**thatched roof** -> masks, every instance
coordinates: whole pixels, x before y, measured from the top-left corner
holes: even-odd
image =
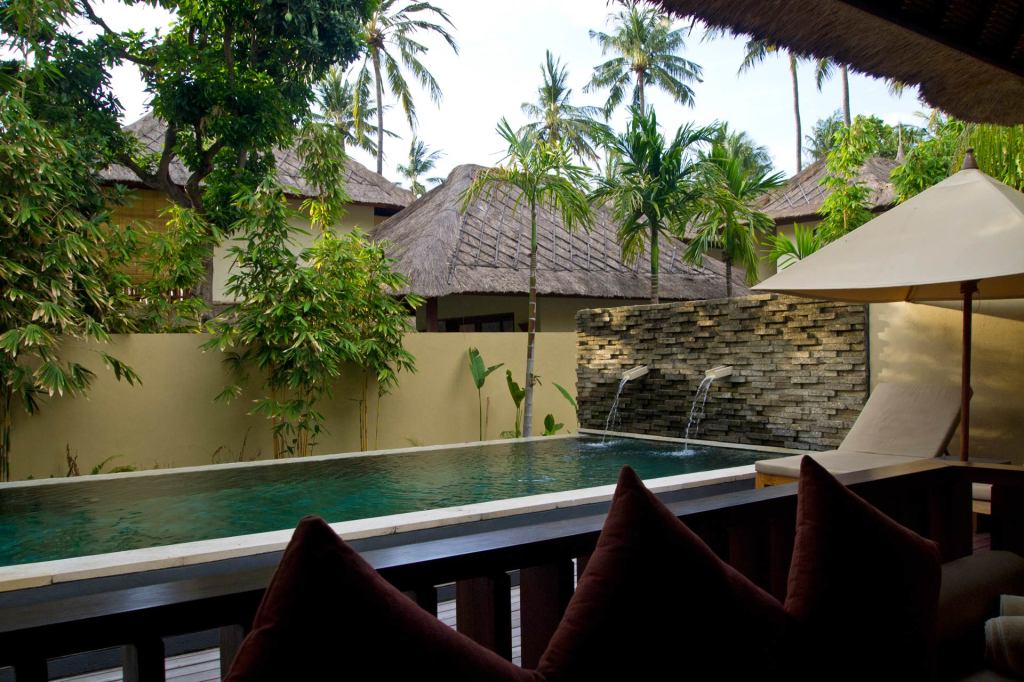
[[[823,159],[809,165],[779,188],[759,199],[758,207],[775,220],[776,224],[785,224],[816,221],[822,219],[818,212],[827,196],[827,191],[820,183],[827,173]],[[857,177],[870,189],[868,208],[874,212],[890,208],[896,201],[895,189],[889,178],[892,170],[899,164],[894,160],[878,157],[868,158]]]
[[[973,1],[953,0],[712,0],[658,0],[668,9],[683,15],[694,16],[715,27],[727,28],[784,46],[799,54],[831,58],[862,72],[920,86],[921,94],[930,104],[965,120],[1010,125],[1024,122],[1024,0]]]
[[[514,210],[517,189],[503,188],[472,203],[464,214],[460,210],[462,195],[482,166],[465,165],[456,167],[445,182],[378,226],[373,237],[393,242],[392,255],[398,260],[396,268],[410,279],[412,292],[432,298],[451,294],[528,293],[530,217],[525,205]],[[599,210],[592,231],[565,232],[558,214],[538,206],[538,292],[543,295],[644,299],[650,295],[650,258],[643,257],[633,265],[624,264],[613,221],[607,211]],[[682,262],[683,242],[672,240],[662,245],[660,281],[660,294],[663,299],[682,300],[717,298],[725,295],[724,264],[708,257],[704,267],[695,267]],[[734,269],[735,295],[745,295],[742,269]]]
[[[346,161],[346,189],[353,203],[390,208],[402,208],[410,204],[415,198],[412,192],[397,186],[349,157]],[[301,197],[315,196],[316,191],[307,184],[301,173],[301,161],[295,149],[275,151],[279,182]],[[167,125],[150,113],[124,128],[137,137],[146,149],[154,153],[161,153]],[[102,179],[134,186],[142,185],[141,181],[133,171],[122,165],[117,164],[107,167],[101,174]],[[170,165],[170,177],[175,184],[184,185],[189,175],[188,171],[179,159],[175,158]]]

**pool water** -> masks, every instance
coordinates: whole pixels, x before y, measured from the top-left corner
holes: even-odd
[[[80,556],[292,528],[303,515],[316,514],[336,522],[613,484],[622,465],[630,465],[645,479],[745,465],[779,455],[749,450],[693,445],[636,439],[561,438],[393,454],[230,468],[91,481],[86,478],[52,485],[0,488],[0,566]]]

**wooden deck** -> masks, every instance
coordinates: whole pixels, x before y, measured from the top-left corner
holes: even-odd
[[[220,682],[219,650],[214,648],[166,658],[166,682]],[[512,627],[512,660],[518,665],[521,661],[520,592],[519,586],[514,586],[511,591]],[[123,682],[123,672],[121,668],[114,668],[93,673],[61,678],[58,682]],[[438,618],[448,626],[455,628],[456,622],[455,600],[438,603]]]

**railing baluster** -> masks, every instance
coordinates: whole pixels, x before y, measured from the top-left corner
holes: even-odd
[[[573,592],[573,565],[571,560],[566,559],[542,565],[522,569],[520,573],[520,609],[522,660],[522,666],[530,668],[535,667],[548,644],[560,621]]]
[[[165,653],[163,640],[157,637],[140,640],[124,647],[124,682],[165,682]]]
[[[227,675],[244,638],[246,634],[246,628],[240,625],[220,626],[219,631],[220,669],[222,678]]]
[[[456,617],[458,630],[480,644],[511,660],[511,600],[509,575],[504,572],[493,575],[463,580],[456,582]]]

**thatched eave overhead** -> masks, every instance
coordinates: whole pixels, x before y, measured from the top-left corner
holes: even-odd
[[[819,160],[809,165],[779,188],[759,199],[757,206],[778,224],[816,221],[822,219],[818,213],[828,193],[821,183],[826,174],[825,161]],[[891,172],[898,164],[894,160],[878,157],[868,159],[862,167],[857,179],[869,189],[868,208],[874,212],[886,210],[896,203],[896,190],[890,179]]]
[[[351,158],[346,158],[346,189],[352,203],[391,209],[399,209],[409,205],[416,198],[411,192],[394,184]],[[317,192],[307,184],[301,173],[302,163],[295,149],[274,151],[279,181],[297,196],[306,197],[315,196]],[[150,153],[160,153],[163,148],[166,124],[151,113],[124,128],[135,136]],[[131,169],[119,164],[114,164],[101,171],[101,179],[131,186],[142,186],[141,180]],[[170,166],[170,178],[173,183],[183,187],[189,176],[188,171],[178,158],[174,158]]]
[[[390,253],[397,261],[396,268],[411,280],[410,291],[432,298],[455,294],[524,294],[528,292],[529,258],[529,213],[524,207],[514,210],[516,189],[503,188],[470,204],[465,212],[461,212],[462,194],[482,167],[465,165],[455,168],[445,182],[376,228],[374,237],[392,242]],[[558,215],[540,206],[538,213],[538,290],[541,295],[636,299],[650,296],[649,259],[645,257],[630,265],[623,261],[610,214],[599,209],[592,231],[565,232]],[[721,297],[725,292],[724,264],[708,257],[703,268],[682,262],[683,243],[672,240],[662,246],[660,293],[664,299],[685,300]],[[739,296],[748,290],[742,283],[743,271],[734,271],[734,290]]]
[[[1010,125],[1024,122],[1024,0],[1009,0],[964,2],[957,0],[831,0],[658,0],[664,7],[679,14],[693,16],[713,26],[728,29],[784,46],[801,55],[830,58],[872,75],[920,86],[921,95],[930,104],[964,120]]]

